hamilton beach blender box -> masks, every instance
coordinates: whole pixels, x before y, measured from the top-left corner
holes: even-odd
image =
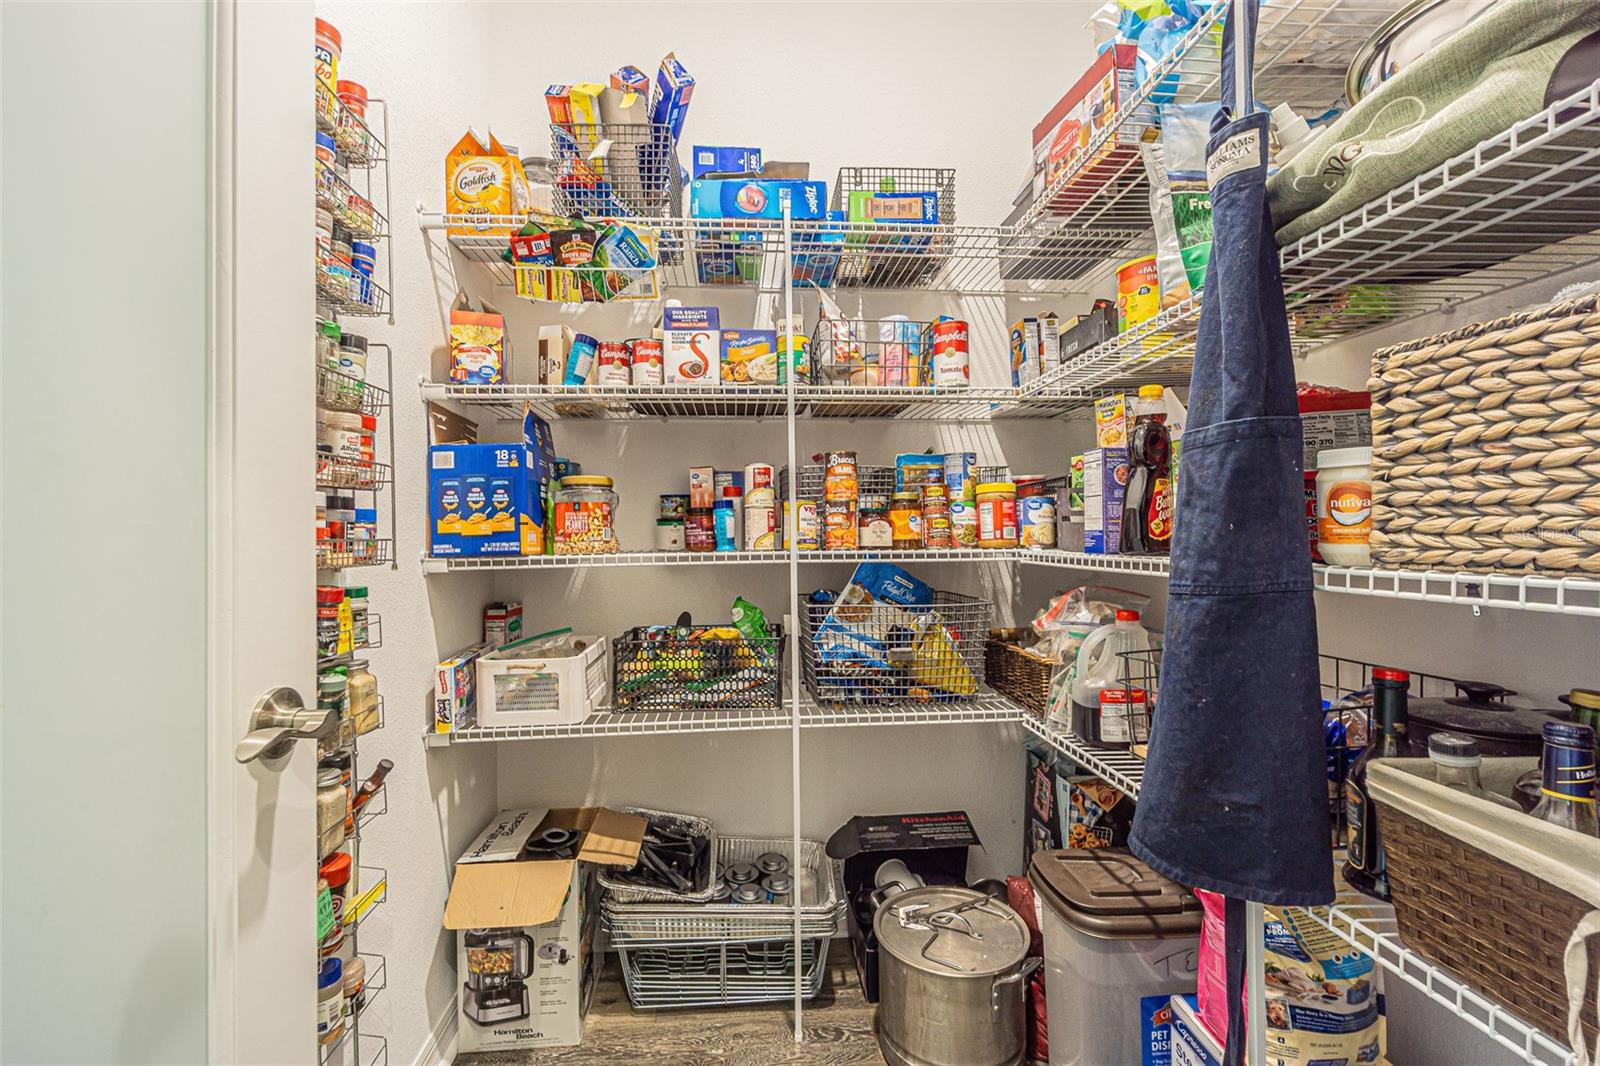
[[[457,974],[459,993],[458,1051],[568,1046],[581,1044],[585,1013],[603,962],[595,868],[601,865],[631,867],[637,862],[646,824],[643,818],[597,807],[550,810],[526,809],[500,812],[457,861],[443,919],[444,928],[458,931]]]

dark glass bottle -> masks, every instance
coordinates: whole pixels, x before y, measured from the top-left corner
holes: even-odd
[[[1175,505],[1172,481],[1170,432],[1167,428],[1163,386],[1148,385],[1140,388],[1128,437],[1129,478],[1126,490],[1118,551],[1123,554],[1169,554],[1173,534]]]
[[[1588,725],[1563,722],[1549,722],[1543,726],[1543,775],[1540,801],[1530,814],[1534,817],[1593,838],[1600,832],[1596,811],[1596,761],[1594,751],[1595,733]]]
[[[1405,670],[1379,667],[1373,670],[1373,728],[1376,732],[1346,777],[1344,788],[1348,831],[1346,860],[1341,871],[1345,881],[1363,893],[1386,902],[1390,899],[1385,860],[1376,817],[1366,785],[1367,767],[1373,758],[1399,758],[1406,754],[1407,706],[1409,675]]]

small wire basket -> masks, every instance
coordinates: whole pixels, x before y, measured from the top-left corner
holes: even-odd
[[[779,709],[782,705],[782,667],[784,636],[781,624],[768,623],[765,642],[751,642],[728,626],[660,625],[635,627],[613,639],[613,708],[621,712],[728,708],[751,709]]]
[[[862,319],[819,319],[812,328],[809,361],[813,383],[826,387],[870,388],[875,387],[925,387],[929,385],[928,361],[932,350],[932,322],[903,319],[866,320]]]
[[[803,597],[799,608],[804,621],[801,645],[803,680],[817,702],[834,707],[872,703],[959,703],[976,698],[984,667],[985,641],[994,616],[994,601],[936,590],[932,606],[906,607],[880,602],[849,605],[835,603],[817,604]]]
[[[567,123],[551,125],[552,152],[557,208],[563,213],[587,218],[676,217],[682,214],[682,180],[675,142],[667,125],[647,123]]]
[[[649,1010],[716,1007],[790,1001],[795,993],[795,944],[792,938],[698,945],[673,943],[645,944],[617,948],[629,1001],[635,1009]],[[818,995],[824,982],[828,936],[801,941],[801,995],[808,1000]]]
[[[922,225],[890,222],[868,223],[865,228],[854,226],[847,232],[835,279],[837,284],[871,287],[909,287],[924,282],[943,266],[952,238],[942,229],[921,233]],[[954,168],[842,167],[837,175],[832,202],[833,211],[847,211],[852,193],[932,193],[937,195],[937,222],[941,228],[955,223],[955,172]]]
[[[790,473],[788,467],[781,467],[779,477],[780,495],[785,499],[798,499],[819,502],[823,499],[825,484],[825,468],[819,464],[807,464],[801,467],[795,494],[790,494]],[[895,467],[858,465],[858,496],[876,495],[887,497],[894,493]]]

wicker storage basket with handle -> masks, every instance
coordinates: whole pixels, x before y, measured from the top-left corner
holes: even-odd
[[[1590,295],[1379,350],[1372,360],[1373,503],[1372,558],[1381,567],[1541,573],[1555,575],[1600,574],[1600,297]]]
[[[1050,680],[1055,667],[1053,662],[1030,648],[1039,640],[1031,628],[990,628],[985,648],[984,682],[991,688],[1012,698],[1042,718],[1047,707]]]
[[[1564,1043],[1574,1043],[1568,1023],[1570,997],[1580,998],[1583,1042],[1592,1047],[1599,1036],[1595,988],[1600,982],[1600,934],[1589,937],[1583,948],[1588,958],[1587,988],[1569,987],[1563,962],[1575,930],[1587,915],[1600,913],[1600,841],[1439,785],[1429,759],[1377,760],[1369,766],[1368,786],[1375,804],[1400,935],[1408,947],[1450,971],[1527,1022]],[[1482,783],[1487,790],[1508,796],[1518,774],[1538,764],[1534,758],[1495,758],[1482,763]]]

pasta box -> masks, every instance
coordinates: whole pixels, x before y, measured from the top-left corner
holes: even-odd
[[[448,444],[429,447],[430,549],[432,556],[542,555],[543,543],[541,494],[532,451],[522,444]]]

